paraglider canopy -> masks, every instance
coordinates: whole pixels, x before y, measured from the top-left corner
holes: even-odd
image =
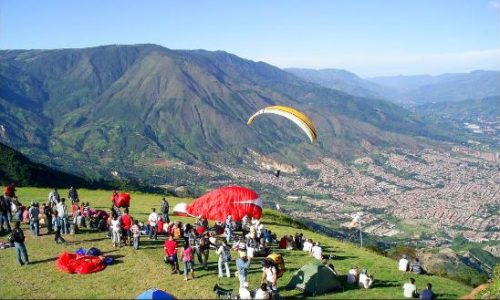
[[[139,295],[134,299],[139,300],[143,300],[147,299],[154,300],[176,300],[176,298],[172,295],[162,290],[156,289],[149,289]]]
[[[250,218],[260,219],[262,215],[262,201],[256,192],[247,188],[239,186],[226,186],[207,193],[190,204],[180,203],[173,208],[176,215],[185,215],[195,217],[202,217],[210,220],[214,220],[222,222],[230,215],[233,221],[240,221],[246,215]]]
[[[290,120],[300,127],[307,135],[311,142],[314,143],[317,137],[317,133],[314,125],[310,119],[303,113],[291,107],[283,106],[269,106],[258,111],[249,118],[247,122],[248,125],[252,125],[253,122],[256,117],[262,114],[267,114],[267,113],[279,115],[284,117]]]

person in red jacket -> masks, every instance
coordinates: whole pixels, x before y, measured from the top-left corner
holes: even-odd
[[[177,253],[177,242],[174,240],[172,235],[171,234],[165,242],[164,247],[164,258],[165,262],[170,264],[171,268],[172,274],[177,274],[179,273],[179,269]]]
[[[6,186],[4,190],[4,195],[10,198],[14,198],[15,196],[15,183],[11,183],[11,184]]]
[[[125,241],[125,245],[131,245],[130,241],[131,233],[130,229],[132,225],[132,219],[129,214],[129,209],[127,208],[125,208],[124,213],[121,217],[122,235],[124,237]]]

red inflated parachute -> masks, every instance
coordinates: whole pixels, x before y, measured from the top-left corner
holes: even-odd
[[[87,274],[97,272],[102,270],[106,268],[106,265],[103,259],[97,256],[85,255],[80,255],[72,253],[63,252],[59,257],[56,263],[57,267],[64,272],[68,273]]]
[[[129,194],[127,193],[119,193],[116,202],[115,201],[117,207],[128,207],[130,206],[130,202],[131,198]]]
[[[174,207],[174,214],[179,215],[186,215],[194,217],[202,217],[210,220],[214,220],[222,222],[226,220],[227,216],[231,215],[233,221],[240,221],[246,215],[250,218],[260,219],[262,215],[262,201],[256,192],[247,188],[239,186],[226,186],[207,193],[190,204],[180,203]]]

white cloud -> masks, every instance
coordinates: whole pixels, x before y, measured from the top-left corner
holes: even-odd
[[[325,68],[337,68],[346,69],[364,76],[408,74],[419,74],[423,73],[432,74],[439,74],[449,72],[467,72],[479,69],[489,69],[500,70],[500,48],[493,49],[448,53],[431,53],[417,54],[395,53],[360,54],[338,55],[337,54],[327,55],[295,56],[263,57],[258,59],[280,67]]]

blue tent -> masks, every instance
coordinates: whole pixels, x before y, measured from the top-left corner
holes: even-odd
[[[150,289],[142,293],[135,298],[137,300],[144,300],[148,299],[157,300],[176,300],[176,298],[172,295],[162,290],[156,289]]]

